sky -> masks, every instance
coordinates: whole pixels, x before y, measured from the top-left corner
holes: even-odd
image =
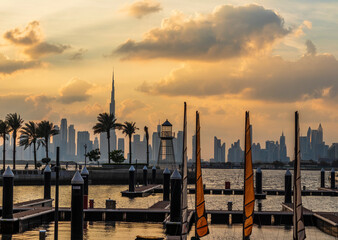
[[[175,132],[183,128],[183,101],[188,103],[188,152],[191,157],[191,139],[195,126],[195,111],[200,111],[202,140],[202,158],[207,159],[213,157],[213,137],[216,136],[226,142],[226,149],[237,139],[244,141],[245,111],[249,111],[253,128],[253,141],[265,146],[265,140],[278,140],[284,130],[289,155],[292,159],[294,110],[300,112],[301,133],[305,135],[308,127],[315,128],[321,123],[324,130],[324,139],[328,145],[338,141],[338,45],[338,2],[333,0],[320,1],[314,0],[279,1],[275,0],[254,1],[242,1],[196,0],[192,1],[164,0],[116,1],[101,0],[49,1],[1,0],[0,8],[0,119],[4,119],[7,113],[18,112],[26,121],[47,119],[59,125],[61,118],[68,118],[68,124],[75,124],[76,130],[91,130],[99,113],[109,111],[112,71],[115,71],[116,105],[116,116],[118,122],[135,121],[140,130],[136,133],[143,135],[143,128],[146,124],[151,132],[156,130],[156,125],[168,119],[173,125]]]

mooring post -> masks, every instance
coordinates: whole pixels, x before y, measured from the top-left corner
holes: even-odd
[[[292,194],[292,175],[288,168],[285,174],[285,203],[291,203],[292,201],[291,202]]]
[[[135,192],[135,170],[134,166],[131,166],[129,170],[129,192]]]
[[[83,203],[83,207],[84,209],[88,209],[88,191],[89,193],[88,189],[89,175],[89,173],[86,167],[86,166],[82,169],[81,174],[81,175],[84,181],[84,192]]]
[[[77,170],[71,181],[72,188],[71,199],[71,239],[74,240],[76,239],[81,240],[83,239],[83,199],[84,191],[83,184],[84,186],[84,181],[79,172]]]
[[[171,180],[171,195],[170,214],[170,221],[173,222],[180,222],[181,220],[181,192],[182,178],[179,172],[178,172],[176,168],[170,178]]]
[[[144,166],[143,169],[143,185],[146,186],[148,185],[148,180],[147,182],[148,176],[148,171],[147,166]]]
[[[152,168],[152,184],[155,184],[156,182],[156,168],[154,165]]]
[[[6,170],[3,174],[3,191],[2,218],[5,219],[12,219],[13,217],[13,193],[14,179],[14,175],[9,166],[8,166]]]
[[[335,170],[333,167],[331,170],[331,189],[335,189]]]
[[[46,230],[40,230],[39,233],[39,240],[45,240],[46,238]]]
[[[325,188],[325,171],[322,167],[321,171],[320,186],[321,188]]]
[[[44,199],[51,199],[51,170],[49,166],[50,165],[47,165],[44,170]]]
[[[256,173],[256,193],[261,194],[262,194],[262,172],[260,168],[257,168]]]
[[[167,168],[166,167],[163,173],[163,201],[167,201],[171,200],[169,199],[170,189],[170,174],[171,174],[169,169]]]
[[[56,150],[56,157],[55,176],[55,204],[54,221],[55,221],[54,228],[54,240],[58,240],[58,228],[59,210],[59,181],[60,155],[60,147],[57,147]]]

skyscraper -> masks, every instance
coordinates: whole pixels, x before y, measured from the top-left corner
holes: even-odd
[[[152,157],[151,159],[153,163],[156,163],[159,156],[160,139],[161,125],[157,125],[157,132],[153,132],[152,137],[152,145],[153,149],[152,153]]]
[[[108,155],[107,151],[108,151],[107,141],[107,137],[106,133],[101,133],[100,136],[100,145],[101,159],[104,160],[108,160]],[[110,108],[109,110],[111,115],[112,113],[115,117],[116,119],[115,110],[115,94],[114,77],[114,73],[113,71],[112,80],[112,87],[111,96]],[[116,150],[116,134],[115,129],[114,129],[110,131],[110,149],[111,151]]]
[[[67,152],[68,156],[70,159],[70,160],[74,159],[75,155],[75,147],[76,149],[75,142],[75,131],[74,126],[72,123],[68,128],[68,139],[67,150],[68,150]]]
[[[280,153],[279,151],[280,157],[280,161],[284,162],[288,162],[289,160],[287,156],[287,150],[286,146],[284,133],[282,131],[282,135],[280,137]]]
[[[225,143],[221,144],[221,140],[219,138],[218,140],[216,136],[214,136],[214,161],[217,162],[221,162],[225,163]]]
[[[85,144],[87,147],[87,153],[92,148],[90,139],[90,135],[88,131],[78,131],[77,136],[77,157],[79,161],[83,161],[85,158]]]
[[[61,118],[61,127],[60,131],[61,139],[60,154],[60,158],[61,160],[65,160],[66,159],[67,151],[67,119],[63,118],[62,120]]]
[[[123,152],[124,157],[125,155],[125,149],[124,142],[124,138],[118,138],[118,150],[124,151]]]

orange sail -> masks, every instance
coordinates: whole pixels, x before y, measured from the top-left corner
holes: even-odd
[[[195,190],[196,188],[195,197],[195,216],[196,220],[195,231],[195,235],[197,239],[206,235],[210,233],[209,232],[206,212],[205,207],[204,193],[202,177],[201,164],[201,159],[200,136],[200,125],[199,114],[200,113],[196,112],[196,175]]]
[[[293,220],[293,239],[296,240],[302,240],[306,238],[304,222],[303,217],[303,212],[301,194],[301,182],[300,161],[299,136],[300,132],[299,125],[299,115],[297,111],[295,113],[295,157],[294,166],[293,197],[293,202],[294,206],[293,209],[294,213]]]
[[[253,169],[252,165],[251,138],[251,130],[249,116],[249,112],[246,112],[245,129],[245,145],[244,168],[244,195],[243,206],[244,204],[243,211],[243,239],[249,239],[252,232],[253,220],[254,209],[255,199],[254,188]]]

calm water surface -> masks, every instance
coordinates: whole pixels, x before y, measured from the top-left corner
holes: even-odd
[[[136,235],[149,235],[164,236],[164,232],[162,224],[149,223],[101,222],[95,222],[93,223],[87,223],[87,228],[85,232],[85,239],[135,239]],[[145,198],[138,198],[132,199],[126,198],[122,198],[120,192],[128,188],[127,186],[117,185],[91,185],[89,188],[89,198],[95,200],[95,207],[105,207],[105,200],[110,198],[117,201],[117,208],[130,208],[136,206],[140,208],[147,208],[162,199],[162,194],[154,194]],[[231,181],[231,188],[242,188],[243,184],[243,170],[203,169],[203,180],[207,188],[224,188],[225,181]],[[303,197],[303,203],[305,207],[317,211],[327,211],[338,212],[338,197],[311,196]],[[292,239],[292,229],[286,229],[282,226],[266,226],[259,228],[255,226],[251,239]],[[242,203],[243,199],[241,195],[205,195],[206,205],[207,209],[227,209],[227,201],[233,201],[233,210],[238,210],[242,209]],[[225,225],[211,225],[211,234],[203,239],[241,239],[241,225],[236,225],[229,226]],[[14,191],[14,203],[39,198],[43,198],[43,186],[15,186]],[[284,189],[284,178],[285,170],[263,170],[263,189]],[[302,185],[309,189],[317,189],[319,186],[320,171],[302,171]],[[284,196],[267,196],[267,200],[260,200],[262,203],[262,210],[281,210],[281,204],[284,200]],[[71,186],[60,186],[60,207],[70,207]],[[324,233],[314,227],[307,227],[307,239],[335,239]],[[70,239],[70,222],[60,222],[60,239]],[[38,228],[21,234],[14,235],[12,239],[37,239],[38,233]],[[53,223],[41,227],[40,229],[47,229],[50,239],[52,239],[53,233]],[[188,195],[189,208],[194,208],[194,195]],[[56,190],[52,187],[52,199]],[[0,194],[0,202],[2,202],[2,194]],[[327,185],[330,183],[326,176]],[[328,176],[329,172],[325,174]]]

